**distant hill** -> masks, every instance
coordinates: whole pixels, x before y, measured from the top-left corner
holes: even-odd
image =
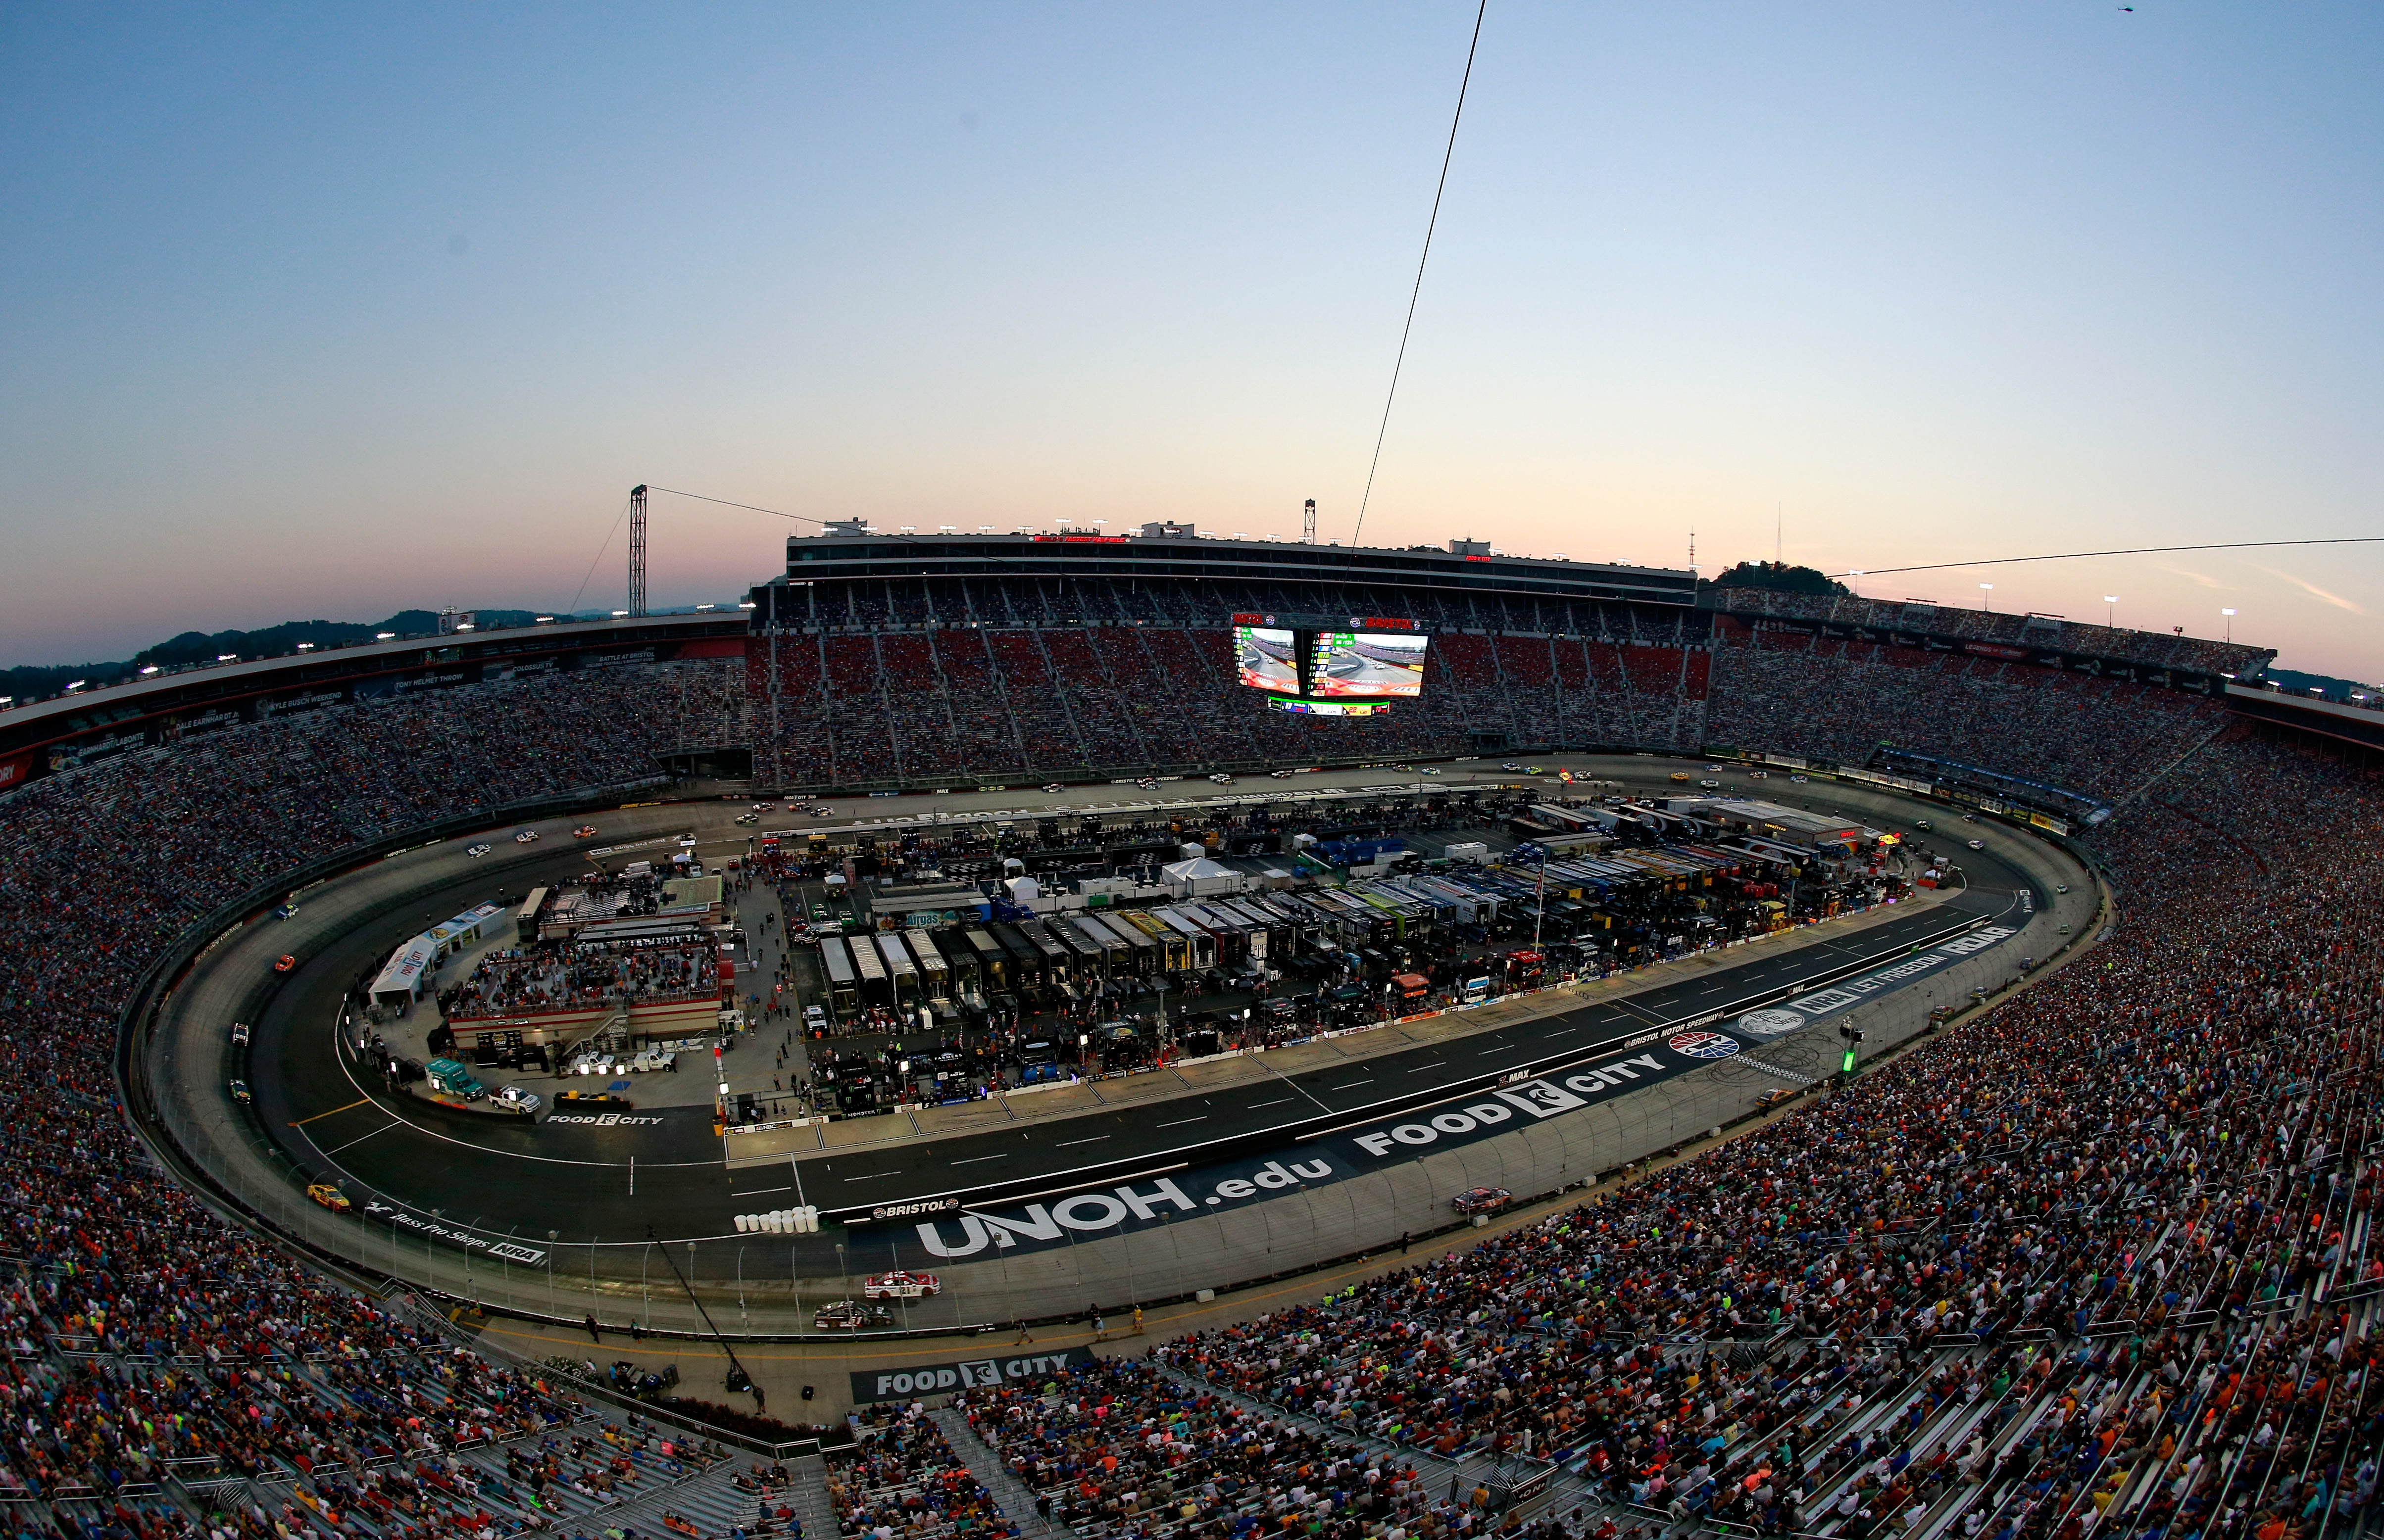
[[[1756,589],[1795,594],[1846,596],[1852,591],[1817,569],[1781,562],[1742,561],[1718,573],[1711,580],[1699,579],[1698,588]]]
[[[145,667],[168,668],[212,661],[229,653],[243,660],[286,657],[296,653],[303,642],[325,648],[335,644],[368,640],[386,631],[403,636],[436,634],[439,618],[436,612],[419,609],[402,610],[378,624],[316,620],[286,622],[255,631],[187,632],[142,650],[130,659],[74,665],[11,667],[0,678],[0,693],[22,701],[48,698],[80,679],[93,688],[131,678]],[[473,612],[477,625],[486,628],[530,624],[540,612],[516,610],[483,610]],[[567,618],[601,618],[610,611],[589,611]]]

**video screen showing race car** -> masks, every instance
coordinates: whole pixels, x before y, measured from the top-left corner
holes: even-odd
[[[1235,626],[1235,645],[1240,684],[1252,687],[1295,695],[1299,691],[1297,639],[1292,630],[1253,625]]]
[[[1428,637],[1422,634],[1360,631],[1319,631],[1314,636],[1309,696],[1315,698],[1349,697],[1413,697],[1421,695]]]

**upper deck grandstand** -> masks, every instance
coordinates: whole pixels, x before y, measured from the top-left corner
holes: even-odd
[[[1148,1496],[1166,1447],[1168,1534],[1221,1537],[1297,1498],[1335,1535],[1454,1525],[1443,1491],[1468,1453],[1561,1454],[1541,1520],[1735,1533],[2082,1535],[2090,1517],[2137,1536],[2361,1534],[2377,1494],[2379,1429],[2372,1148],[2384,921],[2356,899],[2384,876],[2378,785],[2345,761],[2378,740],[2355,713],[2239,713],[2223,676],[2255,672],[2261,649],[1956,611],[1730,595],[1705,608],[1684,573],[1217,542],[955,541],[931,572],[913,541],[851,536],[805,543],[746,622],[687,617],[358,648],[105,690],[0,716],[0,891],[8,1226],[0,1526],[12,1535],[480,1532],[590,1513],[621,1470],[540,1440],[579,1412],[557,1385],[469,1353],[237,1225],[155,1166],[124,1114],[117,1050],[129,1006],[290,873],[540,799],[594,806],[745,750],[761,789],[928,783],[1209,764],[1367,760],[1550,746],[1742,750],[1860,768],[1885,745],[2057,788],[2117,810],[2086,842],[2128,896],[2098,952],[1836,1094],[1558,1218],[1296,1309],[1169,1344],[1158,1367],[1073,1370],[1057,1399],[985,1394],[959,1450],[922,1421],[888,1430],[835,1471],[851,1512],[903,1501],[906,1471],[1002,1468],[984,1493],[951,1476],[952,1512],[1056,1492],[1054,1517],[1087,1534],[1160,1534]],[[1227,616],[1273,609],[1417,617],[1434,629],[1423,696],[1363,722],[1284,719],[1236,684]],[[562,955],[497,961],[472,976],[466,1011],[578,1004],[607,982]],[[1095,1405],[1149,1434],[1110,1472],[1090,1468]],[[639,961],[654,988],[702,994],[701,967]]]

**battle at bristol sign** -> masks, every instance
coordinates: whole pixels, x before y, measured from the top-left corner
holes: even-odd
[[[2018,933],[2016,927],[1990,924],[1918,953],[1898,964],[1763,1009],[1747,1012],[1732,1024],[1734,1030],[1756,1040],[1767,1041],[1783,1037],[1831,1014],[1847,1012],[1876,994],[1896,989],[1993,946]]]

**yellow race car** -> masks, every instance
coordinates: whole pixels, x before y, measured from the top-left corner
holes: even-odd
[[[316,1202],[335,1213],[346,1213],[352,1209],[352,1202],[337,1187],[328,1184],[311,1184],[306,1189],[307,1196]]]

